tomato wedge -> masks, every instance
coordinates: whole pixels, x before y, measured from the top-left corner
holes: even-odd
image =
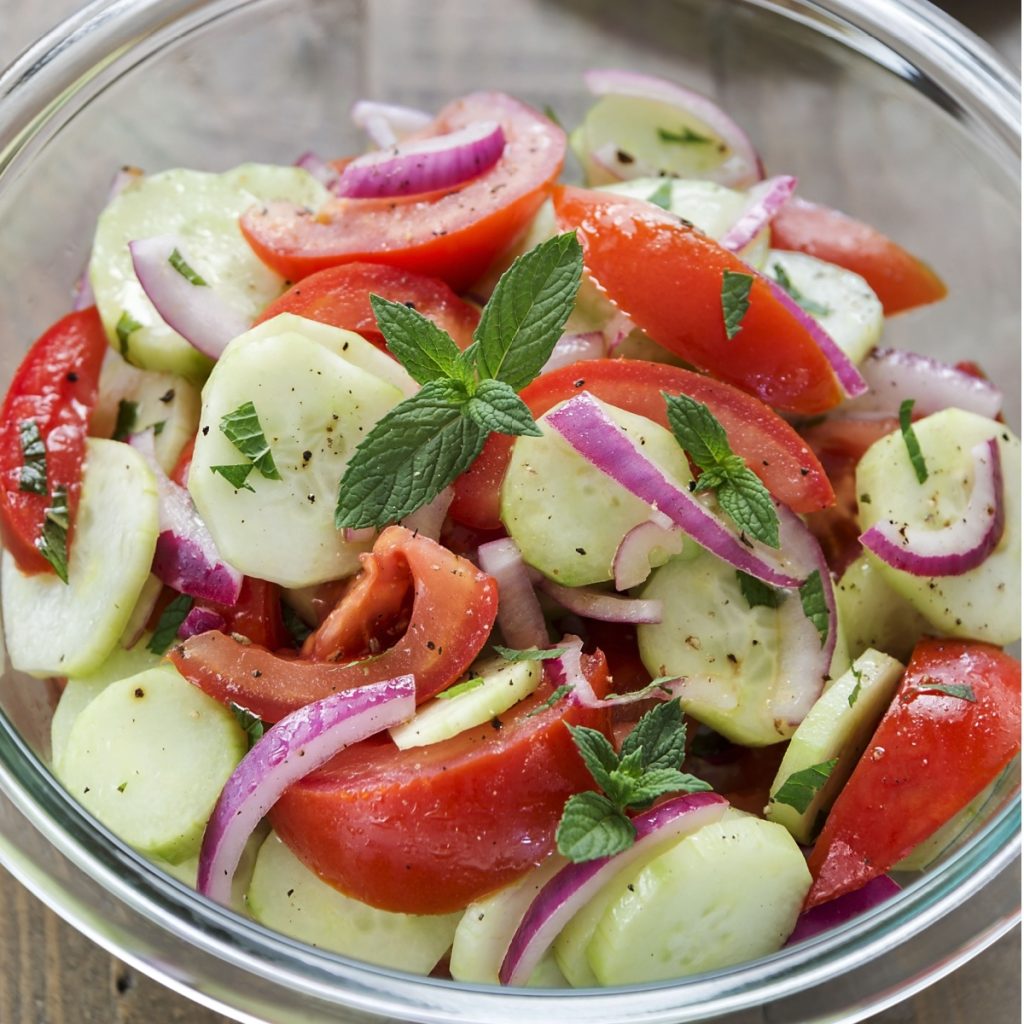
[[[864,278],[877,295],[887,315],[943,299],[947,294],[947,286],[932,269],[874,228],[836,210],[795,197],[788,202],[772,222],[772,243],[775,248],[800,251],[855,272]]]
[[[358,743],[286,791],[270,814],[272,825],[292,850],[320,877],[355,898],[387,910],[421,914],[449,913],[521,876],[553,850],[556,826],[569,795],[594,787],[565,723],[608,731],[608,710],[584,709],[569,700],[542,709],[553,688],[546,682],[534,695],[494,721],[438,743],[400,752],[387,738]],[[599,695],[607,686],[604,658],[598,653],[583,658],[583,669]]]
[[[896,695],[831,812],[808,861],[814,881],[805,906],[814,906],[856,889],[885,872],[962,809],[999,775],[1020,749],[1021,672],[1019,663],[992,645],[971,641],[926,638],[918,643]]]
[[[410,673],[416,677],[418,702],[425,700],[454,682],[481,649],[492,628],[497,611],[498,593],[494,581],[466,560],[452,554],[437,543],[400,527],[390,527],[380,535],[371,554],[364,556],[364,572],[325,623],[307,640],[306,658],[299,660],[280,657],[255,644],[242,644],[221,632],[209,632],[190,638],[170,652],[169,658],[183,675],[219,701],[240,703],[264,720],[274,722],[299,707],[338,691]],[[370,630],[379,624],[369,615],[396,610],[396,595],[413,590],[409,624],[403,636],[385,652],[343,665],[309,658],[334,659],[348,656],[355,651],[352,638],[359,635],[355,625],[362,615]],[[388,598],[378,596],[385,582]]]
[[[750,288],[749,305],[738,331],[730,340],[725,333],[722,296],[725,271],[750,276],[750,266],[696,229],[648,202],[562,185],[552,193],[556,218],[561,230],[575,229],[582,245],[586,271],[614,303],[656,342],[695,366],[762,399],[766,404],[788,412],[811,415],[826,411],[843,400],[843,392],[829,362],[809,332],[775,296],[766,281],[755,275]]]
[[[520,392],[535,418],[583,390],[610,404],[668,427],[666,404],[662,392],[688,395],[706,404],[725,429],[733,450],[744,458],[774,496],[800,514],[830,507],[835,501],[832,486],[816,456],[793,428],[761,401],[732,386],[677,367],[637,360],[610,359],[581,362],[543,374]],[[472,467],[455,481],[451,516],[463,524],[481,529],[492,529],[499,525],[499,489],[507,467],[514,438],[493,434]]]
[[[499,121],[507,138],[504,152],[494,167],[459,187],[440,192],[387,199],[334,198],[315,215],[289,203],[274,203],[248,211],[240,221],[243,233],[263,262],[294,282],[324,268],[356,261],[378,262],[441,278],[458,291],[470,286],[524,230],[545,199],[565,160],[566,134],[546,116],[502,93],[478,91],[444,107],[427,135],[446,134],[486,119]]]
[[[369,298],[370,294],[410,305],[447,332],[461,349],[468,347],[480,317],[477,309],[457,296],[443,281],[386,265],[356,262],[326,269],[311,275],[292,287],[266,308],[255,323],[259,323],[286,312],[356,332],[386,352],[385,338],[378,329]]]
[[[13,377],[0,413],[0,525],[5,545],[24,573],[54,572],[53,568],[37,549],[47,508],[57,485],[66,488],[69,513],[69,547],[78,502],[89,417],[95,402],[100,369],[108,344],[95,306],[64,317],[50,328],[32,345]],[[46,494],[21,489],[22,469],[25,463],[21,434],[22,423],[34,421],[46,449]]]

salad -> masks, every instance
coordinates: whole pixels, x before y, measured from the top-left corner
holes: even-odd
[[[885,317],[941,300],[946,288],[932,270],[874,228],[804,197],[794,175],[768,176],[750,139],[722,109],[686,87],[627,71],[588,72],[594,104],[568,137],[557,117],[495,92],[457,98],[436,115],[364,100],[351,113],[373,144],[366,154],[330,160],[308,152],[290,167],[249,164],[224,173],[124,168],[115,177],[71,311],[36,340],[12,380],[0,419],[0,597],[11,666],[64,686],[52,720],[52,770],[70,793],[122,840],[210,898],[312,945],[410,972],[487,984],[592,987],[664,980],[753,960],[848,920],[899,891],[892,874],[926,869],[981,815],[1020,752],[1020,665],[1001,649],[1020,639],[1020,442],[1001,416],[1002,394],[975,363],[946,364],[883,344]],[[583,169],[584,185],[560,182],[569,149]]]

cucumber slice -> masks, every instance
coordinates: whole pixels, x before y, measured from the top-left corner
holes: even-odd
[[[130,241],[165,234],[178,234],[186,245],[195,270],[250,321],[283,290],[284,280],[261,262],[242,236],[237,219],[250,206],[274,200],[289,200],[316,210],[328,197],[327,191],[303,168],[246,164],[220,175],[179,168],[136,178],[107,207],[98,219],[89,272],[99,312],[112,345],[134,364],[147,369],[166,371],[201,381],[213,363],[164,323],[146,296],[135,275],[127,245]],[[122,341],[118,338],[117,325],[125,312],[139,326]]]
[[[115,431],[122,402],[133,403],[135,411],[127,430],[134,433],[154,428],[154,444],[157,461],[168,475],[173,469],[184,447],[196,435],[200,413],[200,393],[198,388],[185,378],[171,374],[142,371],[128,363],[111,349],[106,355],[100,377],[97,403],[90,420],[90,434],[101,437],[111,437]]]
[[[14,669],[44,675],[84,675],[97,669],[113,649],[128,622],[149,573],[158,534],[156,481],[140,455],[127,445],[115,441],[91,439],[87,441],[84,476],[68,567],[68,585],[52,574],[23,575],[10,554],[5,551],[0,572],[4,624],[9,658]]]
[[[183,679],[171,666],[162,666],[108,685],[78,716],[72,726],[58,768],[58,778],[78,801],[123,840],[145,854],[176,863],[197,854],[206,823],[222,788],[247,749],[247,738],[229,710]]]
[[[563,989],[571,987],[560,969],[557,960],[549,950],[539,962],[526,983],[526,987],[530,988],[553,989]]]
[[[906,662],[919,638],[935,630],[912,606],[891,587],[867,555],[862,555],[848,567],[836,586],[836,596],[840,619],[851,653],[856,657],[871,647]]]
[[[771,788],[771,798],[765,812],[767,818],[785,827],[799,843],[810,845],[817,830],[820,815],[827,813],[866,748],[902,677],[904,665],[886,654],[869,649],[857,658],[849,672],[833,682],[815,703],[792,737]],[[833,760],[838,759],[825,783],[810,799],[803,811],[785,802],[777,801],[776,796],[787,781],[797,773]]]
[[[676,844],[644,867],[599,921],[588,948],[588,959],[599,982],[606,986],[666,980],[741,963],[780,949],[794,926],[812,881],[802,853],[787,831],[774,823],[743,816],[710,824]]]
[[[766,272],[777,280],[789,280],[803,302],[807,303],[808,311],[854,363],[860,363],[877,344],[882,334],[884,320],[881,302],[864,279],[855,273],[803,253],[771,250],[766,255]]]
[[[508,662],[495,657],[473,667],[466,681],[474,687],[447,698],[434,698],[419,708],[411,720],[389,730],[392,739],[400,749],[423,746],[450,738],[466,730],[490,721],[533,693],[542,681],[543,671],[539,662]],[[478,679],[483,681],[478,685],[472,685]]]
[[[260,848],[247,897],[250,913],[262,924],[314,946],[372,963],[418,974],[428,974],[450,947],[461,914],[419,916],[384,911],[350,898],[324,883],[299,860],[273,831]]]
[[[564,586],[577,586],[610,580],[613,576],[613,558],[623,537],[632,528],[650,518],[651,507],[614,482],[575,451],[542,418],[537,422],[544,436],[517,438],[501,491],[501,519],[521,550],[525,561]],[[668,477],[683,488],[692,480],[687,458],[671,433],[649,420],[599,402],[606,414],[617,423]],[[683,551],[699,549],[688,539]]]
[[[102,665],[90,674],[71,677],[67,681],[51,720],[51,759],[55,772],[59,772],[59,764],[73,723],[88,704],[112,683],[137,674],[160,664],[162,659],[148,650],[147,645],[151,635],[146,632],[133,647],[126,649],[117,644]]]
[[[929,474],[924,484],[918,482],[900,431],[879,439],[863,456],[856,471],[857,493],[870,499],[859,503],[860,524],[865,531],[881,519],[914,526],[942,528],[963,514],[972,487],[970,449],[991,438],[998,439],[1004,483],[1005,530],[996,548],[980,566],[961,575],[931,578],[911,575],[868,556],[886,582],[912,605],[933,627],[948,635],[991,642],[1002,647],[1021,638],[1020,572],[1021,556],[1020,518],[1021,512],[1020,440],[1004,425],[967,411],[949,408],[919,420],[913,425]]]
[[[258,336],[235,339],[218,362],[204,390],[202,419],[189,477],[190,492],[223,557],[241,572],[293,588],[341,578],[359,569],[358,555],[370,548],[368,543],[346,543],[334,524],[338,483],[356,446],[377,421],[404,397],[396,387],[367,372],[307,336],[306,331],[279,330],[268,324],[257,328]],[[281,479],[267,479],[254,469],[246,480],[252,490],[236,489],[211,467],[242,464],[248,461],[220,430],[221,419],[247,402],[253,403]],[[303,326],[310,322],[291,318]]]

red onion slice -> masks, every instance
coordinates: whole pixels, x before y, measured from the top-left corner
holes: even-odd
[[[357,528],[344,527],[343,530],[343,540],[347,543],[361,543],[373,541],[377,535],[377,531],[375,527]]]
[[[632,818],[637,837],[632,846],[616,855],[586,862],[569,864],[544,886],[531,904],[512,939],[499,973],[503,985],[523,986],[553,941],[569,921],[605,884],[630,865],[650,856],[661,846],[681,839],[722,818],[729,805],[724,798],[712,793],[703,792],[677,797]]]
[[[200,852],[196,888],[204,896],[226,905],[230,903],[232,879],[244,846],[255,827],[288,787],[315,770],[343,749],[411,718],[415,711],[415,680],[408,675],[335,694],[295,710],[270,728],[240,762],[222,790],[205,831]]]
[[[295,165],[305,170],[329,190],[334,188],[340,173],[325,160],[313,151],[306,151],[295,161]]]
[[[619,596],[587,587],[566,587],[544,578],[540,583],[540,588],[567,610],[577,615],[599,621],[638,624],[656,624],[662,621],[663,607],[661,600],[646,600]]]
[[[418,509],[400,521],[400,525],[417,534],[435,541],[439,540],[441,530],[454,496],[454,491],[450,486],[442,490],[432,501]]]
[[[175,250],[193,268],[185,242],[171,234],[129,242],[129,247],[135,272],[140,284],[161,318],[197,350],[213,359],[218,359],[229,342],[249,329],[251,321],[227,303],[217,289],[208,285],[193,284],[170,263]]]
[[[736,222],[719,241],[719,244],[733,252],[738,252],[751,243],[757,235],[769,225],[771,221],[792,196],[797,184],[797,179],[792,176],[784,175],[770,178],[754,186],[749,190],[747,206]]]
[[[432,115],[420,110],[403,106],[359,99],[352,107],[350,113],[353,122],[365,131],[375,145],[382,148],[394,145],[405,137],[428,127],[433,121]]]
[[[602,358],[606,355],[605,335],[599,331],[563,334],[556,344],[548,360],[542,369],[541,374],[581,361]]]
[[[543,648],[550,643],[542,610],[519,548],[510,537],[482,543],[478,550],[478,562],[481,569],[497,581],[499,596],[497,621],[507,644],[516,649]]]
[[[634,444],[630,439],[603,411],[591,395],[585,390],[548,414],[545,419],[571,446],[598,469],[656,510],[663,513],[699,544],[736,567],[770,585],[788,589],[798,587],[800,580],[784,570],[785,555],[757,542],[748,547],[719,519],[689,493],[667,478]]]
[[[191,609],[179,627],[177,633],[178,637],[185,639],[211,630],[224,631],[226,626],[226,621],[220,614],[210,609],[196,606]]]
[[[157,461],[152,431],[130,436],[129,442],[144,458],[156,478],[158,493],[159,532],[152,568],[153,573],[169,586],[181,593],[227,605],[235,605],[242,587],[243,575],[222,558],[212,536],[200,517],[187,490],[169,479]]]
[[[666,526],[652,519],[633,527],[621,540],[613,560],[614,587],[621,591],[637,586],[646,580],[652,571],[651,554],[658,549],[671,556],[680,553],[683,545],[683,532],[670,523]]]
[[[929,357],[906,351],[879,348],[872,351],[859,368],[869,388],[868,392],[845,406],[843,412],[858,416],[896,416],[901,402],[908,398],[914,399],[915,414],[926,415],[952,407],[976,413],[990,419],[996,419],[1003,405],[1003,394],[995,384]]]
[[[612,95],[633,96],[667,104],[678,108],[704,125],[732,151],[713,177],[721,184],[735,188],[746,188],[764,177],[760,159],[750,139],[740,126],[714,102],[701,94],[672,82],[645,74],[619,69],[592,69],[584,73],[584,81],[589,91],[596,96]]]
[[[501,156],[505,146],[505,136],[500,124],[494,121],[481,121],[451,133],[399,144],[354,160],[345,167],[333,190],[336,195],[355,198],[388,197],[417,194],[452,187],[479,175],[494,165]]]
[[[873,879],[861,888],[802,912],[799,916],[793,931],[785,945],[790,946],[802,942],[846,923],[895,897],[901,890],[900,886],[887,876],[883,875]]]
[[[948,526],[934,530],[885,520],[878,522],[860,536],[861,543],[882,561],[896,569],[918,576],[932,577],[961,575],[981,565],[1000,541],[1005,526],[1004,489],[1000,452],[997,440],[993,438],[971,449],[974,484],[964,514]]]
[[[613,355],[636,327],[635,323],[624,313],[620,310],[616,309],[615,313],[605,326],[603,332],[606,340],[608,353]]]

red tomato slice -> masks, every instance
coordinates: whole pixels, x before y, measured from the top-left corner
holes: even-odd
[[[829,816],[808,862],[815,880],[805,906],[814,906],[856,889],[885,872],[962,809],[999,775],[1020,749],[1021,672],[1019,663],[992,645],[971,641],[926,638],[918,643],[896,695]],[[968,687],[972,700],[942,692],[941,687]]]
[[[561,230],[575,229],[582,245],[586,271],[614,303],[656,342],[695,366],[762,399],[765,403],[788,412],[810,415],[826,411],[840,402],[844,396],[831,365],[807,329],[778,301],[766,281],[755,275],[739,332],[731,340],[726,336],[722,303],[723,276],[726,271],[747,275],[752,273],[746,263],[696,229],[650,203],[562,185],[552,193],[556,217]]]
[[[217,612],[225,619],[227,632],[247,637],[252,643],[271,650],[288,646],[292,642],[284,623],[281,608],[280,587],[276,584],[245,575],[237,602],[230,606],[204,600],[196,600],[196,604]]]
[[[95,402],[100,368],[109,344],[95,307],[67,315],[51,327],[33,344],[13,376],[0,415],[0,526],[4,543],[22,571],[29,573],[54,572],[52,565],[37,550],[46,508],[50,505],[54,486],[65,486],[70,513],[69,548],[80,491],[82,469],[89,418]],[[28,420],[35,421],[46,448],[47,494],[37,494],[19,489],[24,458],[19,425]]]
[[[179,455],[178,459],[170,474],[170,479],[174,482],[187,489],[189,471],[194,454],[194,450],[197,438],[193,437],[190,441],[186,443]]]
[[[421,914],[449,913],[521,876],[553,850],[556,825],[569,795],[594,787],[565,723],[608,731],[608,710],[580,708],[564,699],[548,710],[539,710],[553,689],[546,682],[535,694],[492,722],[438,743],[401,752],[386,738],[351,746],[325,766],[286,791],[271,813],[272,824],[284,841],[321,878],[357,899],[387,910]],[[599,653],[583,658],[583,668],[598,694],[606,692],[605,660]]]
[[[774,496],[800,514],[830,507],[835,501],[832,487],[819,461],[793,428],[761,401],[729,385],[677,367],[637,360],[592,360],[554,370],[536,379],[520,393],[535,418],[585,389],[599,399],[668,427],[666,405],[662,392],[685,394],[706,404],[725,429],[733,450],[744,458]],[[467,525],[487,530],[499,524],[499,490],[515,439],[493,434],[473,466],[455,482],[455,496],[449,511],[453,518]]]
[[[497,120],[504,130],[507,146],[495,166],[461,186],[447,191],[387,199],[334,198],[315,215],[289,203],[274,203],[248,211],[241,220],[242,230],[261,260],[293,282],[325,268],[355,261],[378,262],[441,278],[458,291],[470,286],[519,237],[543,202],[563,163],[566,143],[565,133],[546,116],[502,93],[475,92],[446,106],[438,116],[428,134],[446,134],[482,120]]]
[[[446,331],[461,349],[468,348],[481,315],[475,307],[462,300],[442,281],[381,264],[351,263],[323,270],[304,278],[266,308],[255,323],[259,323],[286,312],[356,332],[386,352],[385,338],[378,329],[369,298],[371,293],[391,300],[408,304]]]
[[[864,278],[880,299],[885,313],[890,314],[940,300],[947,295],[947,287],[932,269],[877,230],[838,211],[795,197],[786,204],[772,222],[772,243],[775,248],[800,251],[855,272]]]
[[[346,664],[282,658],[255,644],[243,645],[223,633],[209,632],[190,638],[168,655],[181,674],[220,701],[240,703],[264,720],[274,722],[295,709],[334,692],[411,673],[416,678],[418,702],[425,700],[454,682],[483,647],[496,617],[498,594],[494,581],[467,561],[456,556],[433,541],[400,527],[390,527],[380,535],[371,554],[364,557],[364,572],[336,610],[307,642],[307,657],[334,659],[356,649],[360,639],[359,616],[388,615],[396,609],[398,593],[413,588],[409,626],[399,641],[383,653]],[[362,622],[372,629],[378,621],[370,617]]]

